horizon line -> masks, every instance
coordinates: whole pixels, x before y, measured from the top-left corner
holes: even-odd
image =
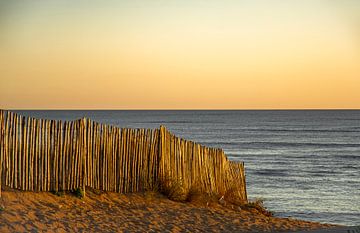
[[[124,108],[120,109],[120,108],[116,109],[108,108],[10,108],[6,109],[0,108],[0,110],[13,111],[328,111],[341,110],[356,111],[360,110],[360,108],[242,108],[244,109],[238,108],[225,108],[221,109],[213,108],[214,109],[208,108],[180,108],[176,109],[176,108],[172,109],[162,108]]]

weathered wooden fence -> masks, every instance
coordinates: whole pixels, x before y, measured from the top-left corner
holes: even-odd
[[[96,189],[123,193],[141,191],[159,186],[170,186],[175,182],[187,192],[195,186],[205,193],[223,195],[230,191],[236,194],[240,200],[247,202],[244,168],[243,163],[229,161],[221,149],[210,148],[174,136],[163,127],[159,129],[128,129],[105,125],[84,118],[76,121],[61,121],[37,119],[29,117],[25,117],[12,112],[0,110],[0,187],[7,186],[15,189],[33,191],[47,191],[74,190],[80,187],[84,190],[86,186]]]
[[[160,127],[160,165],[159,178],[162,184],[171,186],[174,182],[182,186],[186,193],[194,187],[206,193],[224,194],[230,191],[242,200],[247,200],[244,170],[244,164],[228,160],[222,149],[211,148],[189,141],[179,138],[167,131],[164,127]]]

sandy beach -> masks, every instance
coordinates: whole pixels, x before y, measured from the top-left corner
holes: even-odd
[[[231,1],[150,1],[146,0],[98,1],[0,1],[0,233],[27,232],[134,232],[327,233],[360,233],[360,7],[360,0],[338,1],[281,1],[277,0]]]
[[[86,192],[86,197],[81,199],[70,193],[58,196],[52,193],[45,192],[39,193],[8,190],[3,191],[1,199],[0,224],[0,232],[111,232],[228,232],[232,231],[241,232],[280,232],[299,231],[330,228],[335,226],[286,218],[267,217],[255,210],[240,210],[235,206],[228,203],[206,202],[200,199],[185,203],[172,201],[161,195],[153,192],[129,194],[107,193],[93,190]]]

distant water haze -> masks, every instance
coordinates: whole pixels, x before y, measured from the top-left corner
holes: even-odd
[[[244,161],[246,169],[247,189],[249,198],[261,197],[265,199],[265,204],[270,210],[274,211],[276,216],[300,218],[306,220],[347,225],[360,225],[360,111],[331,111],[326,111],[16,111],[24,115],[50,119],[71,120],[87,117],[99,122],[115,125],[120,127],[143,128],[157,128],[161,125],[165,125],[170,131],[181,137],[188,139],[213,147],[223,148],[230,159]]]

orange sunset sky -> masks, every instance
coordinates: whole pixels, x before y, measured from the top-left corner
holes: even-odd
[[[0,1],[0,108],[5,109],[299,109],[360,108],[360,1],[352,0],[257,1],[204,1],[7,1]]]

